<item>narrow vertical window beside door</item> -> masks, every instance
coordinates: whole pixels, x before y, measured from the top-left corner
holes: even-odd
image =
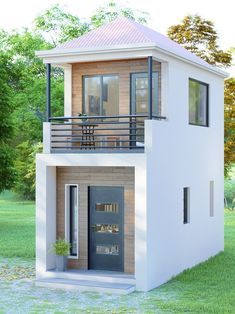
[[[189,222],[189,201],[190,191],[189,187],[184,187],[183,192],[183,222],[184,224],[188,224]]]
[[[214,217],[214,181],[210,181],[210,217]]]
[[[65,236],[66,240],[70,243],[71,246],[70,251],[70,257],[74,257],[77,258],[78,256],[78,186],[76,185],[66,185],[65,194],[66,201],[65,212]]]

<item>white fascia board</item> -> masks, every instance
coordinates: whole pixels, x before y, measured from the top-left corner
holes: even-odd
[[[141,47],[141,48],[136,47],[130,48],[99,50],[75,50],[73,49],[69,51],[64,52],[52,51],[44,51],[36,52],[36,56],[43,58],[43,62],[46,63],[57,64],[61,65],[65,63],[73,63],[92,62],[101,61],[118,60],[140,58],[145,58],[153,54],[153,47],[146,47],[145,48]]]
[[[224,78],[228,78],[229,77],[229,73],[216,67],[209,64],[204,65],[194,61],[187,59],[175,54],[157,47],[156,47],[153,53],[153,58],[158,59],[160,58],[156,52],[158,52],[164,54],[182,61],[194,66],[195,66],[208,71],[219,76]]]
[[[74,55],[93,54],[97,54],[107,52],[127,51],[138,50],[142,50],[146,48],[153,48],[157,45],[154,43],[146,43],[148,44],[135,45],[137,44],[121,45],[116,45],[104,47],[97,47],[91,48],[93,47],[87,48],[79,48],[57,49],[55,49],[36,51],[36,56],[43,58],[53,56],[53,57],[60,56],[65,55],[63,56]]]
[[[175,58],[190,64],[209,71],[221,77],[225,78],[229,77],[229,73],[222,70],[209,64],[203,64],[199,62],[185,58],[173,52],[157,47],[155,43],[148,43],[148,44],[139,46],[135,45],[118,46],[97,48],[93,49],[83,49],[57,49],[40,51],[36,51],[36,55],[41,58],[43,58],[43,62],[46,63],[61,65],[65,63],[71,63],[92,62],[101,61],[118,60],[140,58],[145,58],[149,56],[153,56],[157,58],[156,52],[158,52]]]

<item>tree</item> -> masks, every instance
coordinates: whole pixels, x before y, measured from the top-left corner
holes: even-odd
[[[204,19],[197,15],[189,15],[185,16],[181,23],[173,26],[169,27],[167,34],[171,39],[180,44],[185,48],[190,51],[194,53],[209,63],[218,66],[222,67],[226,67],[230,66],[232,60],[232,56],[230,52],[219,49],[218,44],[218,36],[212,21]]]
[[[38,143],[33,144],[28,141],[22,143],[17,146],[16,151],[18,156],[15,161],[14,165],[16,170],[16,174],[17,178],[14,185],[14,191],[24,198],[27,199],[35,199],[35,186],[36,164],[36,154],[42,152],[42,143],[38,142]]]
[[[14,177],[13,158],[14,158],[13,151],[9,144],[13,134],[13,126],[11,116],[13,109],[11,106],[10,99],[12,92],[11,87],[14,83],[15,79],[14,74],[11,67],[9,56],[5,54],[0,51],[0,67],[1,71],[0,80],[0,191],[1,193],[4,189],[8,189],[12,187],[14,181]]]
[[[168,28],[168,36],[173,40],[180,44],[185,48],[194,53],[209,63],[213,65],[227,67],[231,65],[232,57],[231,52],[227,52],[220,50],[217,43],[218,37],[214,28],[214,24],[211,21],[203,19],[197,15],[192,16],[190,15],[184,18],[181,24],[175,25]],[[225,125],[225,138],[224,153],[225,157],[224,161],[225,167],[224,165],[225,176],[228,176],[231,166],[235,161],[235,84],[235,78],[231,78],[225,81],[225,98],[224,103]]]
[[[26,29],[20,32],[13,32],[6,35],[4,41],[5,45],[4,49],[7,50],[8,55],[12,57],[12,66],[16,68],[21,77],[20,82],[17,87],[17,93],[14,87],[15,93],[12,94],[10,100],[12,107],[14,107],[14,111],[12,114],[12,119],[15,126],[15,135],[13,143],[14,148],[22,142],[29,141],[33,144],[37,141],[42,141],[42,122],[45,121],[46,112],[46,99],[45,90],[46,86],[45,71],[45,66],[42,61],[42,60],[35,56],[35,50],[39,50],[52,48],[52,44],[48,43],[40,34],[28,31]],[[61,115],[63,111],[63,72],[53,68],[52,73],[52,91],[53,113],[56,115]]]
[[[224,151],[225,157],[225,176],[228,177],[229,175],[229,170],[231,169],[231,165],[235,162],[235,78],[230,78],[225,81],[225,88],[224,92],[225,100],[225,111],[224,115],[225,133],[224,135],[225,139],[225,147]]]
[[[39,16],[34,20],[35,30],[38,32],[48,40],[48,39],[54,47],[62,43],[80,36],[84,34],[89,31],[89,24],[86,22],[82,22],[80,18],[65,11],[57,4],[46,10],[43,14]]]
[[[140,23],[145,24],[147,23],[148,15],[148,13],[141,11],[135,10],[131,8],[121,6],[114,1],[112,0],[108,2],[103,6],[99,7],[94,15],[91,16],[91,22],[92,28],[96,28],[104,24],[112,21],[118,17],[124,16],[130,19],[135,20]]]

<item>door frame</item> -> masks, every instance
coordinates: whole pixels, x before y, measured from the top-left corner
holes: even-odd
[[[136,114],[135,110],[134,112],[133,99],[133,78],[135,75],[140,76],[144,74],[146,74],[148,78],[148,72],[133,72],[131,73],[130,74],[130,107],[129,109],[130,115]],[[157,76],[157,87],[159,88],[159,71],[153,71],[152,74]],[[157,91],[157,95],[159,95],[159,90],[158,88]],[[148,114],[148,112],[145,113]],[[159,107],[159,102],[158,105]]]
[[[134,94],[133,83],[133,77],[136,76],[140,76],[140,77],[144,74],[146,74],[147,79],[148,77],[148,72],[133,72],[131,73],[130,74],[130,96],[129,101],[130,103],[129,108],[130,116],[135,115],[136,115],[136,105],[134,105],[133,92]],[[137,141],[136,138],[136,134],[133,129],[133,124],[135,127],[135,122],[131,122],[132,120],[130,122],[130,146],[136,146]],[[153,71],[152,74],[154,78],[154,75],[157,79],[156,83],[157,85],[157,108],[159,105],[159,82],[159,71]],[[146,112],[146,115],[148,115],[148,112]],[[152,104],[153,106],[153,101]],[[132,140],[134,139],[135,141]]]
[[[87,202],[88,206],[87,208],[88,212],[87,227],[87,240],[88,238],[87,245],[87,266],[88,270],[92,269],[90,263],[90,248],[91,244],[90,227],[91,218],[90,215],[90,188],[95,187],[102,187],[106,188],[113,187],[119,187],[123,188],[123,219],[122,223],[123,227],[122,242],[123,247],[122,262],[122,270],[119,271],[121,272],[125,272],[125,195],[124,190],[125,192],[125,187],[123,186],[110,186],[106,185],[102,186],[103,185],[96,185],[92,186],[92,185],[87,187]],[[112,270],[108,270],[106,271],[110,271]]]

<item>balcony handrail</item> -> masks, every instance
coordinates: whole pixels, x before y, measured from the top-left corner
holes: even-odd
[[[78,119],[83,120],[98,119],[110,119],[127,118],[148,118],[148,115],[146,114],[133,114],[135,115],[129,114],[131,115],[122,115],[100,116],[73,116],[55,117],[51,117],[50,116],[49,121],[58,121]],[[153,115],[153,118],[156,119],[166,119],[166,117],[164,116]]]
[[[136,114],[134,115],[121,115],[99,116],[75,116],[53,117],[50,118],[50,147],[51,151],[56,152],[66,151],[67,152],[84,152],[84,150],[94,151],[127,152],[144,152],[145,121],[150,117],[146,114]],[[166,119],[164,116],[153,116],[153,119]]]

